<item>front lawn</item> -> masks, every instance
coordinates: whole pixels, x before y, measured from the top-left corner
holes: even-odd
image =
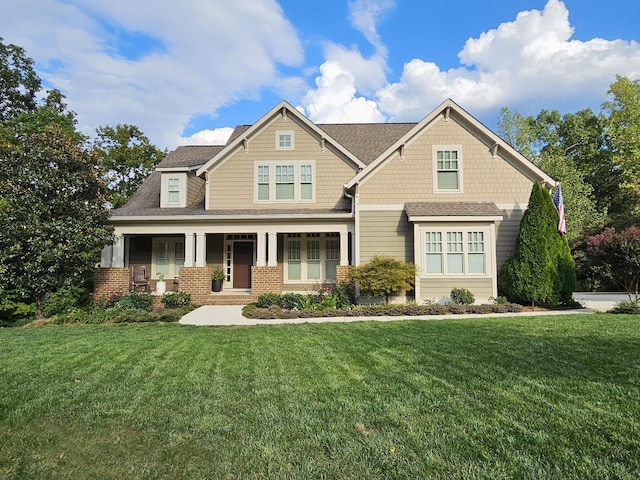
[[[116,479],[241,478],[576,478],[640,478],[640,317],[631,315],[569,315],[562,316],[298,325],[274,325],[239,328],[188,327],[174,324],[119,324],[0,329],[0,478]]]

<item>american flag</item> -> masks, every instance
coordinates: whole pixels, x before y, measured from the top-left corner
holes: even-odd
[[[553,196],[553,202],[558,214],[558,230],[562,236],[566,234],[566,223],[565,219],[564,208],[563,197],[560,184],[559,183]]]

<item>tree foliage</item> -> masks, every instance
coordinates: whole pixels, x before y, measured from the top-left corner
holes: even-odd
[[[41,81],[33,67],[34,61],[29,58],[21,47],[12,44],[4,45],[2,36],[0,39],[0,122],[10,119],[21,113],[29,112],[35,110],[37,105],[36,96],[41,87]]]
[[[164,156],[166,154],[150,143],[149,139],[134,125],[118,125],[114,127],[108,126],[97,128],[97,138],[94,143],[94,147],[102,162],[105,172],[104,177],[111,192],[111,203],[113,208],[118,208],[124,205],[128,199],[138,188]]]
[[[601,233],[587,238],[587,257],[594,272],[609,283],[624,290],[629,296],[630,300],[640,301],[639,289],[640,279],[640,227],[630,227],[617,233],[612,229],[606,229]]]
[[[357,283],[362,293],[368,296],[378,296],[385,297],[385,300],[388,304],[389,295],[395,292],[411,289],[415,283],[416,269],[415,264],[402,262],[390,256],[376,255],[366,264],[354,267],[349,271],[349,278]]]
[[[500,272],[500,288],[511,301],[553,305],[570,302],[576,282],[574,262],[572,258],[567,239],[559,234],[557,230],[558,217],[550,195],[540,184],[534,183],[528,205],[521,222],[514,255],[505,261]]]
[[[618,170],[621,176],[619,185],[622,205],[627,207],[632,216],[640,214],[640,79],[633,80],[618,76],[617,81],[612,84],[608,93],[613,96],[612,100],[604,103],[603,108],[608,114],[605,130],[611,155],[612,166]]]
[[[67,284],[81,284],[92,270],[99,257],[100,249],[111,240],[111,228],[105,225],[109,214],[106,207],[107,193],[95,156],[81,147],[58,125],[51,125],[36,133],[26,133],[9,142],[0,143],[0,223],[4,231],[0,237],[0,289],[17,291],[26,296],[37,299],[41,308],[45,292],[54,291]]]

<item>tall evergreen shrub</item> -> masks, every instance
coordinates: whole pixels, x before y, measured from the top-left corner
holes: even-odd
[[[528,207],[521,221],[515,252],[502,266],[499,279],[501,291],[513,302],[552,305],[570,302],[576,283],[575,266],[566,238],[560,235],[557,229],[558,217],[550,193],[538,183],[534,183],[530,197]]]

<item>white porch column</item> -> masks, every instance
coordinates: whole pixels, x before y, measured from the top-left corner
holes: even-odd
[[[266,266],[267,248],[266,241],[266,232],[257,232],[257,243],[256,247],[257,251],[257,261],[256,266],[261,267]]]
[[[194,267],[195,247],[195,233],[185,233],[185,256],[184,267]]]
[[[103,268],[108,268],[112,266],[113,251],[113,247],[111,245],[107,245],[102,249],[101,256],[100,266]]]
[[[206,264],[206,233],[196,233],[196,260],[195,267],[204,267]]]
[[[277,232],[268,232],[268,266],[277,266]]]
[[[123,235],[116,235],[114,239],[113,247],[112,267],[124,267],[124,239]]]
[[[349,259],[348,261],[349,256],[348,247],[348,232],[340,232],[340,265],[344,266],[349,265]]]

